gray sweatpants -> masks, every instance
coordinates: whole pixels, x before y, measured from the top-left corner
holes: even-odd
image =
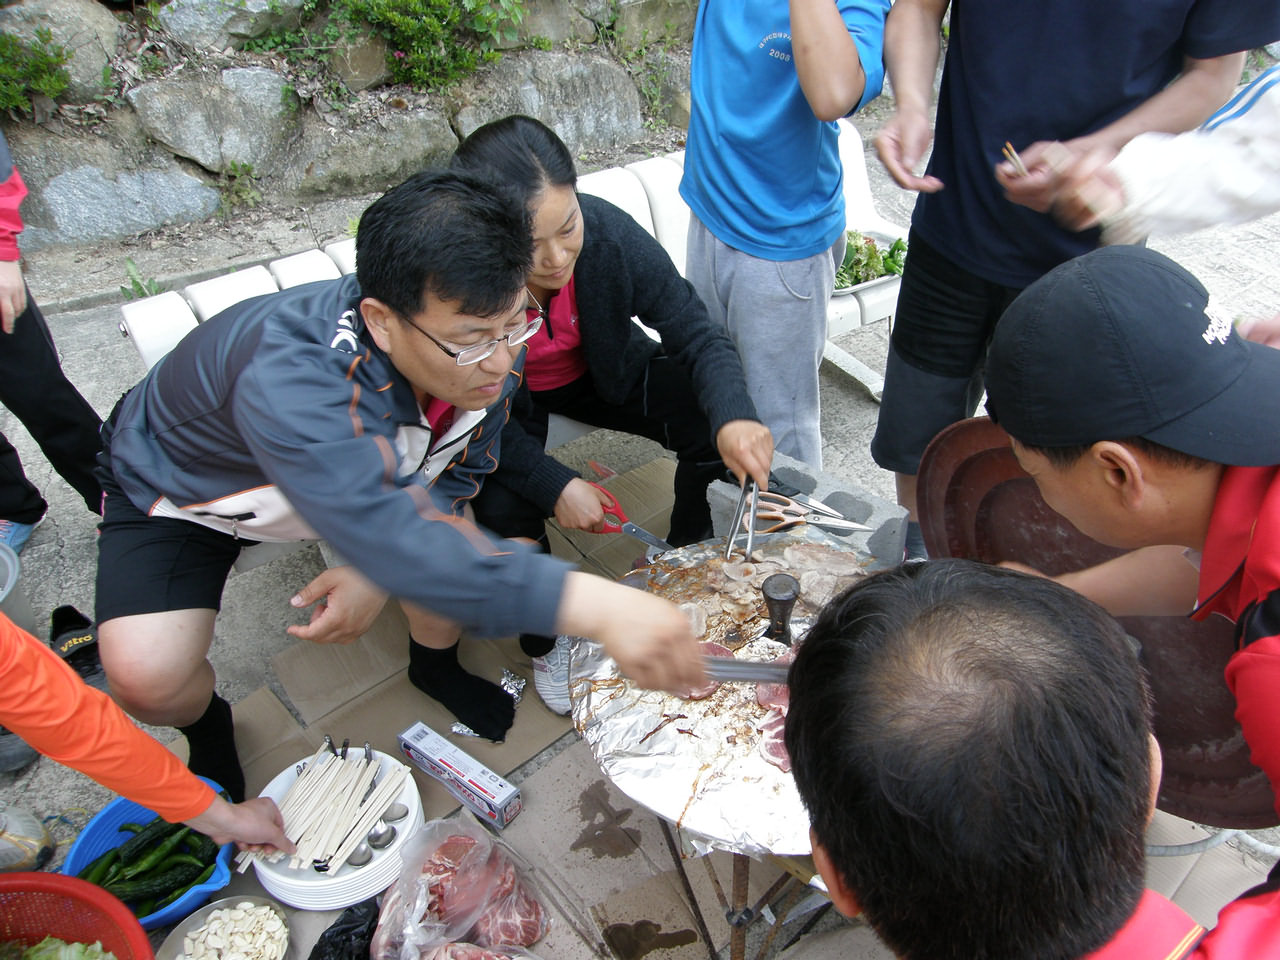
[[[687,243],[686,275],[715,321],[724,324],[741,357],[749,394],[762,420],[771,429],[777,450],[820,470],[822,465],[819,387],[819,369],[827,333],[827,311],[836,269],[843,259],[845,242],[844,233],[831,249],[801,260],[781,261],[765,260],[735,249],[718,240],[694,214],[690,216]]]

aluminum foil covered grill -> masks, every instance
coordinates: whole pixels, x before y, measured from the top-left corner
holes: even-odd
[[[692,700],[638,688],[625,679],[599,645],[581,639],[574,646],[570,676],[574,723],[592,750],[604,773],[626,794],[682,829],[686,838],[700,853],[715,848],[754,856],[810,853],[808,820],[791,776],[763,756],[760,727],[769,712],[757,702],[755,683],[724,683],[708,699]],[[740,659],[772,660],[787,650],[783,644],[762,637],[769,623],[759,585],[767,575],[787,571],[801,581],[802,593],[791,619],[791,634],[799,644],[820,608],[830,597],[861,576],[870,558],[851,551],[850,545],[813,528],[761,538],[752,557],[723,561],[724,540],[719,538],[664,553],[647,566],[624,576],[622,582],[705,612],[706,633],[698,639],[724,644]]]

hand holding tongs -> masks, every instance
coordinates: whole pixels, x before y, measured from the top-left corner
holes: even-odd
[[[847,519],[834,510],[819,501],[808,498],[801,499],[802,495],[791,497],[769,491],[757,494],[755,520],[775,521],[772,525],[756,532],[771,533],[801,524],[806,524],[835,530],[850,531],[869,531],[870,527]]]

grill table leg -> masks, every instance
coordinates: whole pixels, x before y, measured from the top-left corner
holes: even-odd
[[[707,948],[709,960],[719,960],[710,933],[685,869],[682,858],[669,824],[662,817],[657,817],[669,850],[680,877],[686,898],[689,903],[699,934]],[[717,891],[723,900],[723,895],[713,874],[713,878]]]
[[[745,960],[747,929],[753,918],[747,906],[750,860],[744,854],[733,853],[732,912],[728,920],[731,926],[730,947],[730,960]]]

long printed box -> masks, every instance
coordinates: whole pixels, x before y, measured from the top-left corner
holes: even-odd
[[[417,766],[437,779],[458,799],[487,823],[499,829],[510,823],[522,809],[521,795],[518,789],[423,723],[418,722],[398,736],[402,753]]]

